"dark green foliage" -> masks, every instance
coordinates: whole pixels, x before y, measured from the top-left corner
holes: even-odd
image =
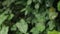
[[[57,0],[0,0],[0,34],[60,34],[59,30],[60,32],[60,22],[59,24],[60,20],[60,1],[59,0],[55,1]]]

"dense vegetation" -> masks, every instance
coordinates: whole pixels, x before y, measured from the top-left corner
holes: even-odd
[[[0,0],[0,34],[60,34],[60,0]]]

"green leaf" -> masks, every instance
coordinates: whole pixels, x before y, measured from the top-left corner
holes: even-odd
[[[32,23],[38,23],[35,17],[32,21]]]
[[[8,16],[3,15],[1,16],[0,17],[0,25],[6,20]]]
[[[26,33],[24,34],[28,34],[30,33]]]
[[[8,15],[1,14],[0,17],[0,25],[7,19]]]
[[[35,9],[39,9],[39,3],[38,2],[35,6]]]
[[[11,27],[11,31],[16,31],[17,29],[16,25],[14,25]]]
[[[16,4],[22,4],[22,1],[19,1],[14,4],[18,5]]]
[[[16,31],[16,34],[23,34],[19,31]]]
[[[37,28],[33,27],[35,28],[32,28],[30,32],[32,32],[34,34],[39,34],[39,30],[38,32]]]
[[[27,9],[25,12],[25,15],[29,14],[28,13]]]
[[[13,14],[10,14],[8,20],[10,20],[15,16]]]
[[[40,3],[43,1],[41,0],[36,0]]]
[[[0,30],[0,34],[8,34],[8,31],[9,27],[5,26],[3,26],[1,32]]]
[[[36,2],[36,0],[33,0],[33,2]]]
[[[52,20],[56,18],[58,14],[59,13],[53,12],[49,12],[49,19]]]
[[[28,0],[27,3],[27,5],[30,5],[32,2],[32,0]]]
[[[59,32],[55,30],[51,31],[48,31],[47,34],[59,34]]]
[[[41,33],[45,28],[45,27],[44,23],[37,23],[36,25],[36,29],[40,31]]]
[[[26,9],[27,8],[23,8],[20,12],[24,12]]]
[[[3,12],[0,16],[0,26],[8,17],[8,15],[5,15],[8,13],[9,9],[7,9],[7,10]]]
[[[29,17],[26,19],[27,23],[31,23],[30,22],[32,18],[30,17]]]
[[[40,14],[36,14],[35,16],[37,21],[39,22],[37,23],[44,23],[46,20],[44,15]]]
[[[20,22],[17,22],[16,25],[20,32],[21,31],[22,33],[26,33],[28,28],[28,26],[24,19],[21,19]]]
[[[60,32],[58,33],[60,34]]]
[[[60,11],[60,0],[57,5],[58,11]]]
[[[9,7],[11,3],[15,2],[17,0],[6,0],[1,4],[8,7]]]
[[[32,7],[31,9],[28,5],[25,10],[25,15],[30,14],[28,13],[32,12]]]
[[[50,21],[48,22],[49,28],[49,30],[52,30],[55,26],[55,22],[54,21]]]

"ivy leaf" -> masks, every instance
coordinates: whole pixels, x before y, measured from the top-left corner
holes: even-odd
[[[40,31],[41,32],[45,29],[45,25],[42,23],[37,23],[36,25],[36,29]]]
[[[54,21],[50,21],[48,22],[49,28],[49,30],[52,30],[55,26],[55,25]]]
[[[28,28],[28,26],[24,19],[21,19],[20,22],[17,22],[16,25],[20,32],[21,31],[22,33],[26,33]]]
[[[8,34],[8,31],[9,27],[5,26],[3,26],[1,32],[0,30],[0,34]]]
[[[60,0],[57,5],[58,11],[60,11]]]
[[[32,28],[30,32],[32,32],[34,34],[39,34],[39,32],[35,27],[33,28]]]
[[[9,9],[6,9],[0,16],[0,26],[8,17],[8,15],[5,15],[8,13]]]
[[[38,22],[40,23],[44,23],[46,19],[45,20],[45,16],[40,14],[36,14],[35,16]]]
[[[6,20],[8,16],[2,15],[0,17],[0,25]]]
[[[4,11],[4,13],[0,15],[0,25],[7,19],[8,15],[3,14],[5,13]]]

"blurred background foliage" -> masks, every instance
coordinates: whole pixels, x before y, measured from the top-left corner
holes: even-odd
[[[0,34],[60,34],[60,0],[0,0]]]

